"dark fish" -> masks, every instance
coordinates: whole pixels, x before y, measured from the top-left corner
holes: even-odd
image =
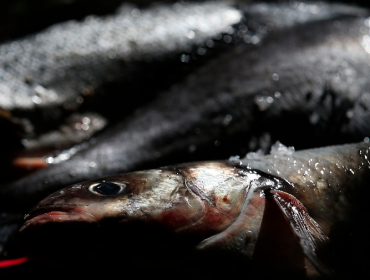
[[[367,226],[360,222],[367,216],[359,204],[370,178],[369,143],[354,144],[313,149],[294,152],[281,145],[273,147],[270,155],[240,160],[189,163],[113,176],[77,184],[61,189],[44,199],[26,215],[24,224],[20,230],[20,246],[30,258],[49,264],[78,265],[94,262],[100,264],[112,258],[119,264],[129,266],[139,263],[139,267],[145,267],[150,263],[168,273],[172,265],[181,269],[185,263],[192,273],[198,269],[211,273],[216,262],[227,268],[227,274],[236,269],[248,279],[283,276],[290,279],[314,278],[320,275],[349,275],[364,264],[350,267],[354,260],[359,261],[363,256],[349,260],[347,254],[359,254],[367,249],[350,248],[347,252],[350,235],[363,231]],[[350,232],[343,231],[344,226],[349,226]],[[364,242],[363,246],[368,249],[369,242]],[[217,273],[224,274],[216,268]]]
[[[240,21],[242,15],[240,11],[224,3],[206,2],[205,3],[187,4],[160,5],[142,10],[128,5],[115,15],[103,17],[90,16],[82,21],[71,21],[55,25],[39,33],[0,45],[0,109],[12,112],[13,117],[22,120],[27,117],[29,126],[35,125],[35,115],[44,115],[44,121],[56,120],[61,117],[63,110],[76,110],[83,101],[84,97],[92,95],[104,84],[126,78],[134,67],[135,62],[154,60],[160,60],[175,54],[179,55],[187,49],[202,44],[216,34],[225,31],[227,27]]]
[[[87,149],[77,153],[68,160],[40,171],[1,188],[0,193],[0,209],[26,209],[43,196],[59,188],[76,182],[137,169],[160,159],[164,162],[176,162],[180,160],[213,158],[238,153],[241,146],[253,148],[253,141],[268,132],[272,141],[278,140],[300,148],[362,140],[370,133],[369,117],[370,95],[366,89],[370,87],[368,76],[370,69],[370,49],[369,22],[365,17],[341,16],[333,20],[321,20],[298,25],[266,36],[260,46],[242,45],[212,61],[189,77],[181,84],[164,93],[153,102],[137,111],[134,116],[101,134]],[[291,133],[293,126],[295,133]]]

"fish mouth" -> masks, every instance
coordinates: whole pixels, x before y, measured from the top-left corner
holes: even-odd
[[[46,223],[55,222],[72,222],[76,221],[93,222],[98,221],[90,212],[86,211],[86,207],[78,205],[71,204],[57,205],[53,204],[51,205],[45,205],[39,206],[30,211],[24,218],[25,222],[20,229],[21,232],[28,227],[32,225],[41,225]]]

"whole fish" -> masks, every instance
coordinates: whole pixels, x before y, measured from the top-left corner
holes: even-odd
[[[298,148],[364,140],[370,133],[369,115],[370,95],[366,89],[370,87],[368,76],[370,69],[370,53],[369,22],[366,17],[350,15],[328,20],[320,20],[297,25],[268,35],[260,45],[243,44],[212,61],[188,77],[185,81],[159,96],[155,101],[140,109],[130,118],[103,133],[86,149],[75,153],[73,157],[67,150],[62,157],[70,159],[27,176],[0,189],[0,209],[10,209],[25,210],[44,196],[57,189],[76,182],[137,169],[160,159],[164,162],[179,162],[180,157],[184,160],[198,158],[228,156],[232,153],[239,153],[239,147],[244,146],[268,132],[273,141],[278,139],[287,144],[293,143]],[[47,158],[48,163],[53,163],[54,158]],[[295,133],[291,133],[293,126]]]
[[[133,263],[145,268],[149,263],[167,273],[172,265],[181,269],[185,264],[192,273],[198,269],[210,272],[216,268],[208,265],[218,263],[227,269],[227,275],[235,269],[248,279],[283,276],[290,279],[311,278],[330,275],[339,276],[360,275],[368,258],[363,259],[362,253],[369,249],[369,242],[363,243],[363,249],[349,246],[354,244],[351,235],[361,234],[364,238],[369,231],[362,221],[367,215],[361,202],[370,177],[370,143],[361,143],[297,151],[291,150],[280,144],[273,146],[270,155],[262,156],[248,155],[245,159],[224,161],[187,163],[118,175],[80,183],[62,189],[45,198],[25,216],[25,222],[20,230],[19,245],[30,258],[48,264],[60,264],[76,266],[93,261],[101,265],[112,258],[119,264],[129,266]]]

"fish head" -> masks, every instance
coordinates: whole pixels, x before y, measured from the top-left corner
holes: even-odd
[[[189,188],[190,180],[188,172],[182,172],[176,169],[156,169],[136,172],[99,179],[76,184],[62,189],[50,195],[38,203],[25,217],[25,222],[20,230],[18,239],[21,248],[29,257],[43,263],[52,264],[79,263],[91,258],[98,259],[117,256],[123,254],[139,258],[158,258],[159,254],[174,257],[177,253],[183,256],[188,252],[193,250],[202,240],[220,229],[220,222],[224,217],[214,218],[223,213],[216,213],[214,205],[209,209],[206,199]],[[219,166],[228,170],[233,177],[232,168]]]

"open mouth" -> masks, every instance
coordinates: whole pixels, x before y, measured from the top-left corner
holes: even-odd
[[[28,214],[24,216],[25,222],[19,231],[22,231],[31,225],[40,225],[51,222],[81,221],[88,222],[93,222],[97,220],[93,215],[86,211],[85,207],[76,205],[43,205],[35,208]]]

